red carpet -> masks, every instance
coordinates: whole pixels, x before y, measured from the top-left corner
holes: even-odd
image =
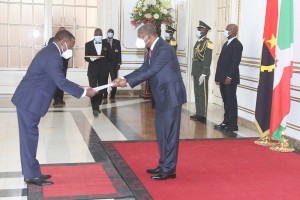
[[[123,180],[115,169],[110,162],[106,163],[87,163],[65,164],[42,165],[42,174],[50,174],[53,176],[49,180],[53,181],[54,185],[42,187],[33,185],[28,185],[28,199],[32,200],[39,199],[55,200],[70,199],[83,199],[87,200],[90,199],[119,198],[123,198],[132,197],[133,195],[130,191]]]
[[[168,199],[179,200],[184,199],[225,200],[267,200],[300,199],[300,192],[298,184],[300,177],[300,156],[294,153],[284,153],[272,152],[266,147],[258,146],[253,143],[253,140],[204,140],[200,141],[180,141],[179,158],[177,172],[177,179],[162,181],[154,181],[149,179],[150,175],[145,172],[148,167],[157,167],[158,151],[156,142],[119,142],[103,144],[106,149],[110,149],[107,152],[117,167],[120,162],[120,158],[124,159],[141,182],[155,200],[164,200]],[[128,170],[123,163],[118,170],[124,178],[128,174]],[[122,156],[117,156],[118,152]],[[116,152],[112,151],[115,147]]]

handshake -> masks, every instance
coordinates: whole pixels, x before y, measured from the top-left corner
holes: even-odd
[[[112,82],[114,88],[115,87],[126,87],[127,85],[127,80],[123,78],[117,78]]]

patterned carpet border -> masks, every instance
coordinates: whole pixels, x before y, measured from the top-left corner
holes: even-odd
[[[153,198],[146,188],[145,188],[143,184],[135,174],[127,163],[115,147],[114,148],[113,142],[101,142],[101,143],[105,150],[107,154],[108,155],[118,171],[120,175],[121,175],[133,194],[134,194],[135,198],[139,200],[153,200]]]
[[[78,196],[74,196],[52,197],[44,197],[43,192],[43,187],[32,185],[28,185],[28,199],[31,200],[42,200],[40,199],[47,200],[81,200],[102,199],[107,198],[128,199],[134,199],[132,192],[131,192],[122,178],[118,173],[114,167],[111,162],[99,163],[101,162],[98,162],[94,163],[81,163],[53,164],[49,164],[41,165],[42,167],[45,166],[64,166],[85,165],[90,165],[101,164],[110,180],[117,192],[118,193],[110,194],[90,195]]]

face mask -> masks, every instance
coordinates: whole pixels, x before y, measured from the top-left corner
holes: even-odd
[[[62,57],[66,59],[70,59],[68,58],[72,57],[72,50],[70,49],[68,49],[66,42],[65,45],[67,49],[67,50],[62,53],[61,56]]]
[[[137,48],[145,48],[147,43],[148,43],[149,39],[146,43],[144,40],[145,39],[137,38],[136,40],[136,44]]]
[[[95,41],[97,42],[101,42],[102,40],[102,36],[94,36]]]
[[[166,32],[165,34],[165,38],[168,39],[170,39],[170,34]]]
[[[201,31],[197,30],[196,33],[196,37],[199,38],[200,38],[201,34]]]
[[[223,33],[225,38],[227,38],[231,35],[229,35],[229,31],[225,30],[224,29],[224,33]]]
[[[108,38],[112,38],[114,34],[112,32],[108,32],[107,34]]]

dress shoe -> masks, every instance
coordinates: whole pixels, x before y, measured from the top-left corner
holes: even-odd
[[[194,115],[190,116],[191,119],[198,120],[196,119],[200,116],[198,115]]]
[[[31,179],[27,179],[26,177],[25,182],[25,183],[29,184],[33,184],[39,186],[47,186],[55,184],[53,183],[55,182],[44,180],[46,179],[39,178]]]
[[[44,175],[42,174],[40,178],[46,180],[47,179],[49,179],[53,176],[49,175]]]
[[[224,130],[227,131],[238,131],[238,126],[228,126],[224,127]]]
[[[216,125],[215,124],[214,128],[220,130],[224,130],[227,126],[228,128],[228,125],[224,123],[220,123],[222,124]]]
[[[115,96],[110,96],[109,98],[110,100],[114,100],[115,98]]]
[[[198,116],[198,118],[196,120],[203,123],[206,123],[206,117],[200,116]]]
[[[162,171],[161,172],[150,177],[152,180],[161,180],[174,179],[176,178],[176,174],[175,172],[173,173],[166,173]]]
[[[97,111],[100,115],[101,112],[99,108]]]
[[[158,174],[161,170],[162,169],[158,166],[157,168],[151,169],[147,169],[146,172],[150,174]]]
[[[93,110],[93,113],[94,117],[98,117],[98,113],[99,114],[97,110]]]

